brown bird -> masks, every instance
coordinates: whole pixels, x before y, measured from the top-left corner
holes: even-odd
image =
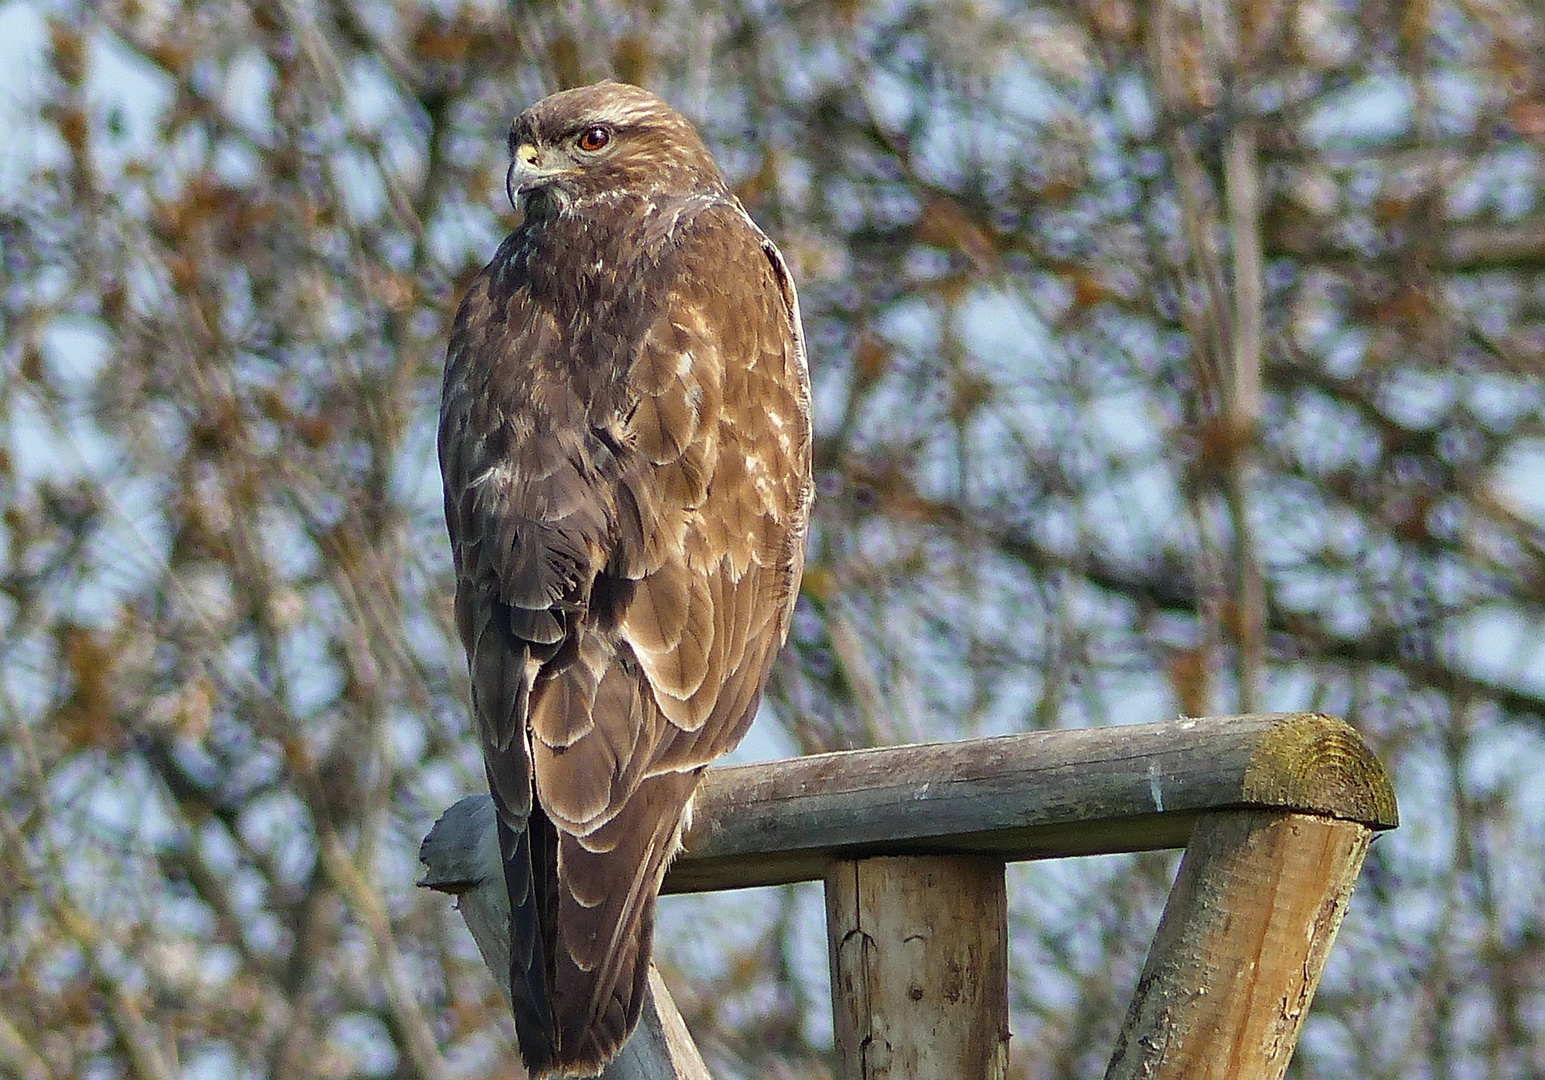
[[[693,126],[650,92],[610,81],[550,96],[516,117],[509,134],[508,192],[524,217],[471,286],[457,314],[448,348],[439,431],[446,514],[457,578],[455,611],[469,666],[473,708],[495,806],[511,911],[510,991],[521,1054],[532,1076],[594,1074],[615,1054],[637,1022],[645,993],[657,893],[704,766],[736,745],[752,720],[775,653],[785,640],[802,573],[804,540],[812,498],[809,382],[797,298],[786,263],[732,194]]]

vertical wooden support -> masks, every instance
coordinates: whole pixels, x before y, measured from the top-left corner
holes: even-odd
[[[1277,1080],[1284,1074],[1373,833],[1357,822],[1289,812],[1239,809],[1201,816],[1186,851],[1107,1071],[1107,1080],[1225,1080]]]
[[[979,856],[909,856],[832,862],[825,876],[827,919],[839,1080],[1002,1080],[1007,1071],[1008,1043],[1006,898],[1003,860]]]

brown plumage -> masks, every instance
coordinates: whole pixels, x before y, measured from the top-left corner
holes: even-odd
[[[533,1076],[597,1072],[633,1030],[645,991],[656,895],[703,767],[738,743],[752,719],[775,652],[784,640],[798,587],[812,490],[808,376],[794,286],[782,258],[733,197],[692,126],[655,96],[633,86],[605,83],[553,95],[528,109],[511,125],[509,191],[525,217],[470,288],[457,314],[448,351],[438,438],[456,576],[456,618],[469,661],[474,715],[495,802],[512,911],[510,988],[521,1054]]]

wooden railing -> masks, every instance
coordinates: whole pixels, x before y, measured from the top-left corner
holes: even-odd
[[[1395,796],[1382,766],[1348,725],[1315,713],[1184,719],[1153,725],[1059,731],[841,753],[709,770],[699,794],[685,850],[666,877],[664,892],[677,894],[824,879],[839,1080],[998,1080],[1008,1062],[1007,937],[1003,866],[1009,861],[1183,847],[1187,848],[1107,1070],[1107,1077],[1272,1079],[1283,1075],[1372,835],[1397,824]],[[607,1078],[706,1078],[708,1074],[656,974],[653,1008]],[[486,795],[458,802],[425,841],[426,885],[467,879],[470,848],[492,842]],[[487,959],[500,952],[502,880],[461,896],[461,908]]]

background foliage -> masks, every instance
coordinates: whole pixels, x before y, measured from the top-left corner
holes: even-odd
[[[1377,842],[1293,1068],[1297,1077],[1526,1077],[1545,1073],[1545,798],[1545,661],[1545,17],[1527,0],[1041,0],[495,4],[393,0],[13,2],[0,8],[6,145],[0,164],[0,1074],[19,1077],[479,1077],[511,1074],[510,1023],[449,903],[414,890],[416,844],[440,808],[481,784],[467,725],[432,442],[443,342],[457,293],[508,227],[502,134],[512,114],[549,90],[610,75],[648,84],[696,119],[748,207],[788,255],[800,284],[816,380],[820,498],[796,630],[746,754],[769,756],[855,745],[1264,709],[1325,709],[1356,724],[1392,769],[1406,825]],[[1098,1074],[1169,882],[1172,856],[1018,867],[1012,874],[1016,1077]],[[718,1076],[821,1077],[831,1065],[819,897],[811,888],[666,902],[660,955]]]

